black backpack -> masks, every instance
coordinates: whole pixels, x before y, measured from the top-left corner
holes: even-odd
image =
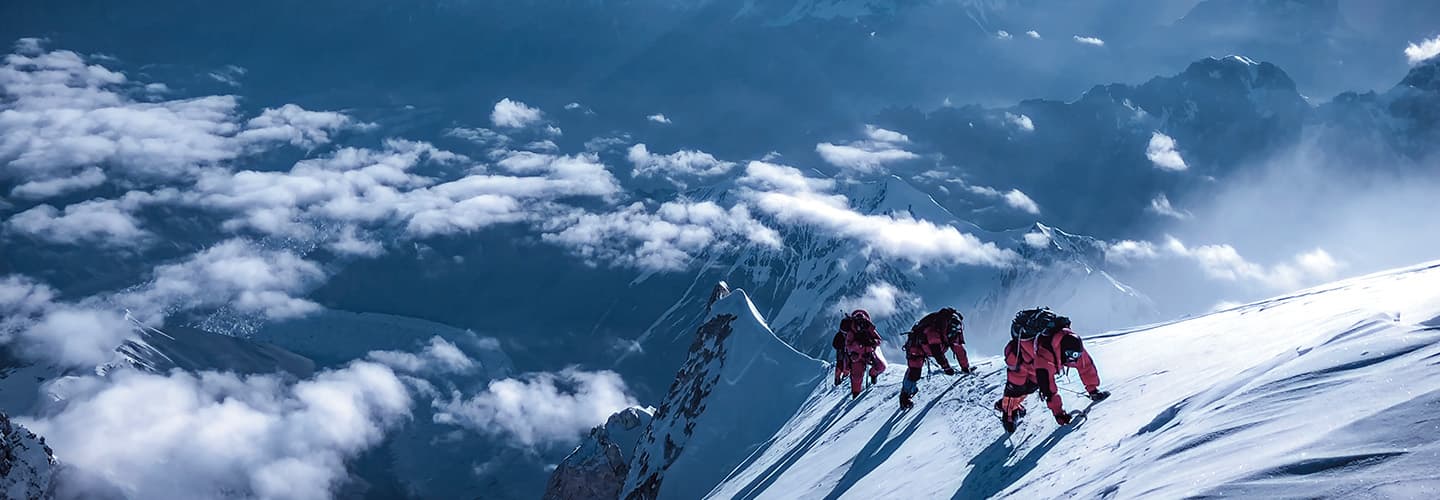
[[[1030,309],[1018,311],[1012,323],[1012,338],[1028,340],[1046,333],[1060,324],[1060,317],[1054,314],[1049,308]]]

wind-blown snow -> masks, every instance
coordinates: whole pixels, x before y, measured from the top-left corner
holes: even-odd
[[[1089,409],[1070,427],[1057,427],[1034,397],[1027,401],[1030,415],[1008,440],[991,408],[1005,380],[1001,361],[982,359],[979,376],[955,379],[939,375],[924,379],[913,411],[898,413],[894,396],[900,386],[901,370],[892,370],[858,402],[821,382],[801,409],[763,449],[745,461],[708,495],[715,498],[933,498],[1036,497],[1091,498],[1267,497],[1284,496],[1325,497],[1433,498],[1440,493],[1440,480],[1432,473],[1440,464],[1440,374],[1440,261],[1330,284],[1188,320],[1088,337],[1086,344],[1098,363],[1103,386],[1115,395],[1096,405],[1070,391],[1079,390],[1078,380],[1061,379],[1067,409]],[[1076,328],[1084,332],[1086,318],[1076,317]]]

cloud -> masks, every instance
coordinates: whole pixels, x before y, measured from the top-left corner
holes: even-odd
[[[1033,132],[1035,129],[1033,122],[1029,117],[1023,114],[1018,115],[1007,112],[1004,114],[1006,122],[1025,132]]]
[[[478,368],[478,364],[452,343],[439,336],[433,336],[419,353],[396,351],[372,351],[367,354],[367,359],[403,372],[420,374],[433,373],[447,374],[451,373],[460,374],[471,372]]]
[[[266,108],[260,115],[248,121],[245,130],[236,135],[236,139],[243,143],[285,142],[297,147],[312,148],[330,142],[330,132],[350,128],[373,128],[374,124],[358,124],[342,113],[310,111],[293,104],[287,104],[277,108]]]
[[[129,203],[119,200],[109,200],[97,199],[70,205],[61,210],[49,205],[39,205],[11,217],[5,224],[6,229],[50,243],[70,245],[85,244],[114,248],[130,248],[142,246],[153,237],[150,233],[140,228],[140,223],[130,212]]]
[[[1041,232],[1028,232],[1023,237],[1024,243],[1031,247],[1041,249],[1046,248],[1051,244],[1051,239],[1048,234]]]
[[[149,180],[165,180],[190,177],[199,167],[213,165],[285,143],[310,147],[328,141],[330,132],[362,125],[336,113],[312,113],[293,105],[270,110],[242,125],[235,96],[210,96],[142,103],[131,98],[127,91],[135,85],[123,74],[89,62],[75,52],[28,50],[9,55],[0,66],[0,93],[8,96],[0,105],[0,175],[23,180],[22,188],[41,194],[58,189],[87,185],[74,180],[77,174],[90,182],[96,178],[90,169],[102,166],[107,177]]]
[[[1083,45],[1100,46],[1104,46],[1105,44],[1104,40],[1094,37],[1076,35],[1072,37],[1075,42]]]
[[[324,371],[309,379],[291,383],[276,375],[243,376],[216,372],[153,374],[126,369],[99,376],[68,377],[47,385],[46,392],[64,399],[52,415],[22,420],[26,426],[43,435],[68,465],[99,477],[132,498],[198,498],[235,497],[289,499],[321,499],[333,497],[347,477],[346,464],[363,451],[379,443],[386,432],[410,416],[411,392],[392,370],[376,363],[354,362],[345,367]]]
[[[1007,205],[1030,214],[1038,215],[1040,211],[1037,203],[1027,195],[1017,189],[1012,189],[1004,194],[1003,198]]]
[[[486,390],[467,399],[456,390],[449,399],[434,401],[437,412],[434,418],[437,423],[458,425],[481,433],[507,437],[520,446],[529,448],[552,445],[567,445],[596,425],[603,423],[615,412],[637,404],[621,377],[612,371],[584,371],[574,367],[555,372],[542,372],[490,382]]]
[[[453,128],[446,131],[444,135],[463,139],[484,146],[489,146],[502,147],[509,143],[511,139],[505,135],[486,128],[465,128]]]
[[[583,107],[580,103],[576,102],[571,102],[566,104],[563,108],[566,110],[578,110]]]
[[[833,185],[833,181],[806,178],[793,168],[752,161],[740,183],[750,188],[743,194],[759,210],[772,216],[781,223],[813,225],[835,235],[862,243],[868,251],[918,264],[945,263],[1004,267],[1009,265],[1019,257],[1014,252],[980,240],[951,226],[943,226],[924,220],[915,219],[907,215],[867,215],[852,210],[844,196],[827,193],[820,190]]]
[[[1409,64],[1413,66],[1440,55],[1440,35],[1433,38],[1422,40],[1419,44],[1413,43],[1409,43],[1404,52]]]
[[[1154,244],[1144,241],[1124,240],[1109,245],[1105,250],[1105,257],[1107,261],[1122,264],[1127,264],[1139,260],[1148,260],[1157,257],[1158,253]]]
[[[26,182],[14,188],[11,192],[12,196],[24,199],[45,199],[76,191],[81,191],[99,186],[104,183],[107,178],[103,171],[97,167],[89,167],[72,175]]]
[[[1040,39],[1042,38],[1040,34],[1036,31],[1032,30],[1026,32],[1026,35],[1032,39]]]
[[[1169,136],[1154,130],[1147,146],[1146,155],[1156,168],[1172,171],[1184,171],[1189,167],[1176,149],[1176,142]]]
[[[672,124],[671,120],[663,114],[659,113],[647,116],[647,120],[657,123],[666,124]]]
[[[651,154],[644,143],[634,145],[628,150],[627,157],[635,168],[634,173],[635,177],[659,177],[664,178],[682,189],[686,187],[686,180],[710,178],[728,173],[737,165],[733,162],[723,161],[717,159],[711,154],[695,150],[682,150],[666,155]]]
[[[1111,244],[1106,250],[1106,259],[1111,262],[1126,264],[1165,257],[1188,259],[1195,263],[1206,276],[1216,280],[1237,282],[1242,281],[1257,283],[1274,290],[1291,290],[1309,283],[1332,279],[1346,266],[1323,249],[1317,248],[1295,255],[1289,261],[1267,266],[1253,262],[1242,256],[1234,246],[1227,244],[1215,244],[1190,247],[1174,236],[1167,236],[1159,246],[1150,242],[1126,240]]]
[[[241,86],[239,78],[245,75],[248,71],[243,67],[232,65],[227,65],[221,69],[208,73],[209,78],[232,87],[237,87]]]
[[[551,221],[544,226],[543,240],[566,247],[592,264],[603,262],[649,270],[668,271],[683,269],[694,256],[707,249],[733,247],[743,243],[752,243],[776,249],[782,244],[779,234],[752,218],[747,206],[739,204],[726,209],[712,202],[697,202],[676,201],[662,204],[653,213],[638,202],[612,212],[598,214],[580,211]]]
[[[1164,216],[1182,220],[1190,218],[1191,214],[1187,211],[1178,210],[1173,207],[1168,197],[1165,193],[1159,193],[1151,201],[1148,211]]]
[[[900,145],[910,142],[909,138],[903,134],[866,124],[865,133],[867,139],[843,144],[838,144],[827,142],[817,144],[815,149],[824,161],[853,174],[869,174],[877,172],[887,164],[919,158],[916,154],[901,149]]]
[[[1003,30],[999,30],[995,35],[997,39],[1005,40],[1009,40],[1014,37],[1007,31]]]
[[[867,124],[864,130],[865,136],[872,141],[895,144],[903,144],[911,142],[910,138],[906,134],[877,127],[873,125]]]
[[[863,309],[876,318],[888,317],[907,309],[918,309],[921,305],[921,299],[915,295],[900,289],[889,283],[884,281],[868,285],[863,295],[855,297],[848,297],[841,300],[837,303],[836,308],[843,312],[849,312],[858,309]]]
[[[543,118],[543,114],[539,109],[531,107],[520,101],[514,101],[508,98],[504,98],[495,104],[491,114],[491,120],[495,127],[518,129],[524,128],[540,122]]]
[[[1040,212],[1040,208],[1036,202],[1025,193],[1017,189],[1011,189],[1007,191],[1002,191],[993,187],[969,184],[962,179],[954,178],[947,178],[943,172],[937,171],[930,171],[921,175],[927,178],[941,180],[958,186],[971,193],[987,198],[1003,201],[1007,206],[1037,216]]]
[[[319,265],[289,250],[263,248],[246,240],[232,239],[220,243],[179,262],[155,267],[150,283],[118,294],[111,301],[134,312],[139,319],[148,324],[156,324],[173,311],[225,306],[242,313],[259,314],[271,319],[294,318],[320,309],[318,304],[296,296],[319,285],[326,275]]]

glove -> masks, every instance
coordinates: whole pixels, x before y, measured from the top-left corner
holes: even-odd
[[[1058,412],[1053,414],[1057,423],[1057,424],[1063,426],[1071,424],[1072,418],[1069,413]]]

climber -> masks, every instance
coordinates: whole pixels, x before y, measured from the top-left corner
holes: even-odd
[[[852,329],[853,321],[848,315],[841,320],[839,329],[834,336],[832,341],[832,345],[835,350],[836,359],[834,385],[839,387],[849,372],[849,362],[847,354],[846,346],[848,342],[847,333]]]
[[[1049,390],[1055,401],[1050,407],[1060,407],[1060,397],[1057,392],[1054,377],[1063,373],[1069,368],[1076,368],[1080,378],[1086,390],[1086,396],[1097,402],[1107,398],[1111,393],[1099,389],[1100,382],[1097,369],[1089,353],[1085,350],[1080,337],[1070,329],[1071,321],[1068,317],[1058,316],[1055,320],[1055,325],[1044,332],[1037,339],[1036,361],[1036,378],[1039,383],[1049,382]]]
[[[850,363],[849,372],[851,382],[852,398],[858,397],[863,387],[863,378],[866,374],[866,366],[870,367],[868,372],[870,384],[874,384],[879,374],[887,368],[882,354],[878,350],[881,340],[872,321],[866,311],[858,309],[848,315],[852,322],[846,336],[847,340],[846,348]]]
[[[903,348],[907,364],[907,370],[903,381],[899,399],[901,410],[907,410],[913,407],[913,395],[918,392],[917,382],[921,379],[921,370],[930,356],[930,352],[925,335],[921,329],[913,328],[908,334]]]
[[[955,309],[947,307],[924,316],[911,330],[918,330],[924,334],[928,351],[935,359],[945,374],[952,375],[956,373],[948,361],[945,352],[947,348],[953,352],[960,367],[960,372],[968,374],[973,373],[964,347],[963,316]]]
[[[1004,349],[1007,368],[1007,380],[1002,398],[994,406],[1002,413],[1002,424],[1008,432],[1013,432],[1018,420],[1026,414],[1022,403],[1028,394],[1038,391],[1059,425],[1068,425],[1073,418],[1063,408],[1063,401],[1059,395],[1055,377],[1063,367],[1075,367],[1079,369],[1090,398],[1097,402],[1109,396],[1108,392],[1100,391],[1098,376],[1093,362],[1079,342],[1079,337],[1069,330],[1070,318],[1056,315],[1047,308],[1019,311],[1012,323],[1012,339]]]

